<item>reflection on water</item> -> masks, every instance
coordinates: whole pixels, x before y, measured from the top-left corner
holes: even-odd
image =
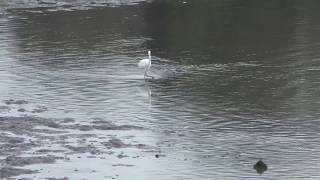
[[[61,9],[57,5],[23,9],[9,7],[5,15],[0,16],[0,100],[13,99],[24,99],[34,103],[46,105],[49,110],[40,115],[47,117],[74,117],[79,120],[85,120],[97,117],[111,120],[118,123],[139,124],[152,130],[149,136],[153,138],[167,156],[156,162],[143,162],[139,167],[144,168],[146,178],[159,179],[169,176],[173,179],[181,178],[200,179],[216,178],[231,179],[255,179],[259,176],[252,167],[261,157],[268,167],[262,177],[287,179],[294,178],[319,178],[319,154],[320,101],[319,97],[320,57],[319,51],[320,45],[318,1],[221,1],[197,0],[175,1],[154,1],[127,3],[114,7],[106,5],[102,7],[91,7],[85,10],[73,9]],[[154,57],[151,72],[162,77],[155,80],[144,81],[142,72],[137,66],[137,62],[145,57],[147,50],[152,50]],[[23,115],[18,112],[9,112],[2,115]],[[78,7],[75,2],[71,7]]]

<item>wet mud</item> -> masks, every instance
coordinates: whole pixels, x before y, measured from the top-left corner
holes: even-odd
[[[37,171],[34,171],[26,169],[14,168],[9,167],[5,167],[0,169],[0,178],[3,179],[8,178],[13,176],[17,176],[23,174],[28,174],[37,173]]]
[[[104,132],[136,131],[143,131],[147,129],[134,125],[118,125],[109,121],[101,119],[88,120],[88,122],[83,123],[71,118],[54,119],[38,117],[36,113],[41,113],[49,108],[42,106],[34,106],[41,107],[38,111],[34,111],[35,115],[24,115],[16,117],[2,116],[0,111],[0,179],[9,178],[26,174],[41,173],[41,170],[28,169],[28,166],[38,164],[53,164],[59,161],[70,161],[69,155],[75,155],[81,157],[80,155],[86,153],[88,158],[97,158],[102,159],[106,156],[113,156],[119,159],[130,157],[121,150],[121,153],[113,151],[119,149],[132,148],[143,151],[155,149],[154,147],[134,141],[130,142],[115,135],[108,135]],[[10,99],[5,101],[0,104],[0,109],[7,111],[15,111],[19,108],[22,113],[21,107],[14,107],[17,105],[29,104],[29,102],[22,100],[14,100]],[[114,163],[113,167],[131,167],[134,165],[128,164]],[[103,132],[98,135],[97,132]],[[52,180],[56,177],[50,177]],[[105,155],[104,157],[98,156]]]

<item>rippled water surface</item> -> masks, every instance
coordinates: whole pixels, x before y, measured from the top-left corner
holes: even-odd
[[[320,80],[320,14],[318,1],[246,1],[230,0],[140,1],[62,1],[58,3],[49,0],[44,3],[16,1],[1,4],[0,27],[0,100],[21,99],[30,102],[24,106],[26,112],[18,111],[19,105],[8,111],[1,111],[1,116],[16,116],[35,115],[27,109],[37,105],[48,109],[36,115],[45,118],[74,118],[76,122],[81,123],[97,118],[111,121],[117,124],[137,125],[147,129],[143,131],[126,132],[123,136],[133,136],[136,141],[156,146],[163,155],[159,159],[147,154],[142,159],[124,158],[90,160],[78,158],[70,162],[60,162],[44,166],[48,171],[30,176],[32,177],[65,176],[76,179],[80,177],[97,178],[106,177],[105,171],[119,179],[290,179],[294,178],[315,179],[320,178]],[[152,63],[151,74],[156,78],[151,80],[143,80],[143,71],[136,66],[139,59],[146,58],[148,49],[152,51]],[[256,172],[253,166],[261,158],[268,166],[268,170],[261,175]],[[128,161],[133,167],[112,166],[107,161]],[[84,169],[89,162],[95,173],[87,173]],[[79,174],[69,169],[72,167],[79,167]],[[129,150],[129,154],[139,154],[135,149]]]

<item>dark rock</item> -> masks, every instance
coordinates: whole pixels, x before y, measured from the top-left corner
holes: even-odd
[[[267,170],[267,166],[261,159],[254,165],[254,169],[258,172],[257,173],[261,174],[265,172]]]

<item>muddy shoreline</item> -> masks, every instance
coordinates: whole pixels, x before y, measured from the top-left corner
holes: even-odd
[[[29,115],[25,115],[17,117],[0,116],[0,162],[1,166],[0,173],[0,179],[5,178],[9,178],[28,174],[41,173],[41,169],[36,170],[27,168],[31,165],[42,164],[53,164],[59,161],[71,162],[69,156],[79,155],[84,154],[91,158],[97,158],[102,159],[109,155],[120,159],[129,157],[125,152],[127,148],[145,151],[156,152],[156,147],[137,142],[131,143],[124,139],[115,135],[108,135],[108,132],[113,132],[116,134],[122,131],[145,131],[146,129],[142,127],[133,125],[117,125],[109,121],[101,119],[90,120],[88,123],[80,123],[71,118],[55,119],[39,117],[35,114],[43,112],[32,110],[29,112],[36,112],[33,116]],[[22,100],[5,100],[1,109],[8,111],[18,111],[22,108],[12,106],[26,104],[29,102]],[[131,167],[134,165],[118,163],[116,162],[111,166],[116,167]],[[97,131],[101,132],[106,136],[101,136]],[[50,178],[58,178],[56,177],[47,177]],[[121,154],[118,150],[121,149]],[[139,158],[139,155],[134,158]],[[69,178],[66,173],[66,178]],[[43,107],[41,109],[48,109]]]

